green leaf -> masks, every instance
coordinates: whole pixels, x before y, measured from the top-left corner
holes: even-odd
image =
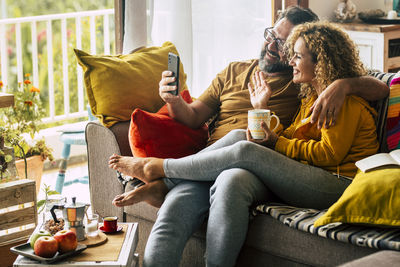
[[[5,162],[11,162],[13,158],[11,155],[5,155]]]
[[[48,193],[46,194],[50,195],[54,195],[61,194],[57,191],[51,190],[53,191],[48,191]]]
[[[39,200],[37,203],[37,207],[38,209],[44,205],[45,204],[45,200]]]

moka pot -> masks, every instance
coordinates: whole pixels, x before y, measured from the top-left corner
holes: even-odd
[[[54,210],[58,209],[63,211],[63,217],[65,224],[64,229],[71,229],[76,233],[78,242],[86,239],[84,227],[83,222],[84,217],[86,213],[87,209],[90,205],[82,203],[76,202],[76,197],[72,197],[72,203],[68,203],[60,205],[54,205],[50,211],[55,222],[58,222],[56,215]]]

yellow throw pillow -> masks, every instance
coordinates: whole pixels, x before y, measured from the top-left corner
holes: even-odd
[[[400,226],[400,168],[384,168],[364,173],[360,172],[356,175],[353,181],[344,192],[337,202],[331,206],[325,214],[315,221],[314,226],[316,227],[335,222],[366,224],[385,226]]]
[[[74,50],[78,60],[84,71],[84,80],[88,98],[92,113],[98,117],[105,127],[109,127],[119,121],[128,121],[134,109],[139,108],[149,112],[156,112],[165,104],[159,95],[159,82],[163,71],[168,69],[168,52],[178,54],[176,47],[170,42],[166,42],[160,47],[154,47],[144,48],[127,55],[107,56],[109,55],[91,55],[77,49]],[[182,90],[187,89],[186,82],[186,76],[181,62],[180,69],[180,82]]]

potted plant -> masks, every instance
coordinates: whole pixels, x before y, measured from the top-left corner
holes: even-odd
[[[18,90],[10,91],[14,96],[14,106],[7,108],[0,109],[0,125],[3,125],[1,129],[1,135],[4,140],[5,146],[12,147],[16,158],[16,166],[19,178],[26,178],[35,180],[37,192],[39,191],[40,183],[43,170],[43,162],[47,159],[53,161],[52,149],[47,146],[44,139],[35,139],[36,135],[39,131],[45,113],[39,95],[40,89],[32,85],[29,74],[26,74],[24,83],[20,84]],[[0,163],[3,162],[1,169],[2,174],[6,174],[7,163],[11,161],[11,157],[0,148],[0,155],[3,159]],[[0,89],[3,85],[0,81]]]

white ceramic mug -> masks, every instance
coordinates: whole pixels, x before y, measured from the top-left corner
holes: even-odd
[[[265,137],[265,133],[261,125],[262,120],[266,123],[268,127],[270,127],[270,123],[272,118],[275,118],[277,122],[276,123],[275,127],[271,130],[274,131],[279,125],[280,121],[278,117],[279,116],[274,115],[270,110],[266,109],[256,109],[252,110],[248,110],[248,127],[251,133],[253,139],[264,139]]]

